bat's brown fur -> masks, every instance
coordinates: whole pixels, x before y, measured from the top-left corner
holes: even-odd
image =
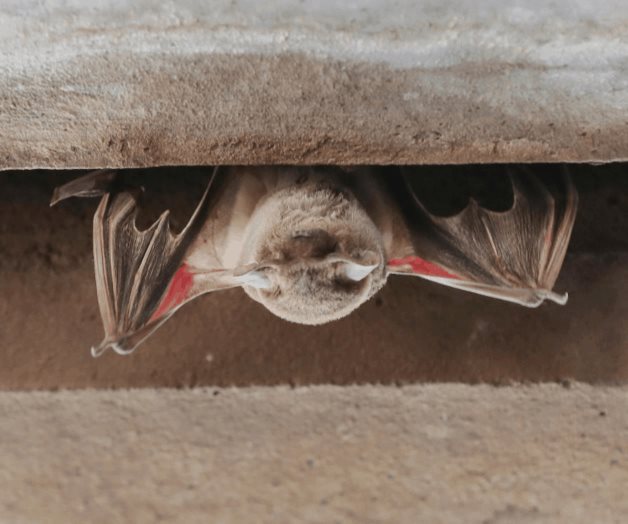
[[[256,289],[249,286],[244,287],[247,294],[264,305],[272,312],[284,319],[305,324],[319,324],[343,317],[367,300],[383,286],[386,279],[385,262],[386,258],[382,237],[378,229],[355,196],[349,189],[342,185],[338,175],[333,172],[319,172],[309,169],[294,171],[293,184],[284,178],[285,186],[271,193],[254,212],[251,218],[252,228],[245,237],[242,263],[251,259],[259,264],[259,269],[271,282],[270,289]],[[351,262],[378,266],[366,277],[357,283],[346,277],[346,265]]]

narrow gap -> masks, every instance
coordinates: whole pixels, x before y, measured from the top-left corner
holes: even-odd
[[[4,359],[0,371],[0,389],[36,389],[92,387],[209,386],[268,384],[459,382],[563,381],[572,379],[595,383],[616,383],[628,380],[628,332],[625,326],[628,310],[628,164],[568,165],[581,199],[566,262],[556,287],[570,292],[570,302],[564,307],[548,304],[533,310],[478,297],[417,279],[392,277],[383,292],[347,318],[321,327],[300,326],[277,319],[237,289],[207,295],[187,305],[131,357],[108,355],[94,361],[87,349],[103,335],[93,280],[91,224],[96,201],[77,198],[51,209],[48,205],[53,188],[83,173],[79,171],[0,172],[0,312],[3,319],[0,341]],[[502,165],[416,166],[414,182],[420,189],[431,212],[446,215],[461,211],[471,195],[487,208],[504,211],[512,204],[512,193]],[[171,209],[173,228],[182,228],[204,189],[210,167],[166,167],[127,171],[131,180],[147,188],[139,224],[146,228],[164,209]],[[525,166],[550,182],[563,166],[541,164]]]

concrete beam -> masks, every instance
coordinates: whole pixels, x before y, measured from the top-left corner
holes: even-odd
[[[346,387],[162,390],[1,393],[0,473],[0,518],[1,522],[91,523],[132,522],[207,523],[343,522],[448,523],[559,523],[622,522],[628,512],[625,489],[628,480],[626,388],[539,386],[500,388],[485,386],[440,385],[397,388],[376,386]]]
[[[588,2],[529,0],[446,0],[345,3],[329,0],[307,2],[242,0],[238,1],[6,0],[0,13],[0,169],[127,167],[168,165],[291,163],[442,163],[559,161],[604,162],[628,158],[628,3],[622,0]]]

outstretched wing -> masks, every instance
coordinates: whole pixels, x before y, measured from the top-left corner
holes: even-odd
[[[113,171],[96,171],[58,188],[53,196],[53,204],[71,196],[94,196],[103,195],[93,220],[93,243],[98,301],[106,338],[96,347],[92,348],[92,354],[97,357],[109,347],[121,354],[129,353],[168,319],[183,304],[203,293],[237,285],[230,271],[217,267],[194,268],[186,262],[191,247],[215,203],[220,197],[224,184],[224,175],[216,169],[211,176],[207,189],[185,228],[177,235],[171,233],[168,210],[149,228],[141,232],[136,226],[137,204],[140,190],[124,188]]]
[[[404,190],[395,192],[406,226],[408,242],[396,243],[392,253],[388,253],[388,272],[415,275],[449,286],[531,307],[537,306],[546,299],[562,304],[568,299],[566,294],[560,295],[552,291],[562,265],[574,222],[577,208],[577,193],[566,170],[563,174],[559,187],[553,192],[529,172],[518,173],[508,170],[513,192],[513,205],[508,211],[498,212],[483,208],[473,199],[460,214],[449,217],[434,216],[425,207],[409,182],[408,175],[404,175]]]

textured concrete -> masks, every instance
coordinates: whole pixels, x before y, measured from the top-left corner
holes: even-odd
[[[86,522],[93,523],[289,523],[490,523],[622,523],[628,513],[628,389],[547,386],[498,388],[485,386],[443,385],[399,388],[373,387],[260,388],[237,390],[143,390],[110,392],[0,393],[0,521],[17,524]]]
[[[628,158],[628,3],[624,0],[571,1],[519,0],[455,0],[338,2],[334,0],[300,2],[285,0],[255,1],[4,0],[0,12],[0,169],[44,167],[50,168],[279,163],[447,163],[537,161],[608,161]]]

